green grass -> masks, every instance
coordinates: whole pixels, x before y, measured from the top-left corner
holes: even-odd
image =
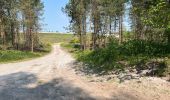
[[[43,56],[44,55],[48,53],[44,52],[33,52],[35,53],[23,51],[11,50],[6,50],[4,51],[0,51],[0,63],[17,62],[16,61],[26,60],[34,58]]]
[[[49,44],[57,43],[66,42],[70,42],[72,40],[73,36],[72,34],[66,34],[52,33],[41,33],[39,34],[40,38],[40,41],[43,43],[51,43]]]
[[[73,36],[72,34],[59,34],[55,33],[57,34],[53,33],[41,33],[39,34],[40,38],[40,42],[42,43],[42,47],[38,49],[40,49],[40,51],[32,53],[32,52],[25,51],[9,50],[0,50],[0,63],[18,62],[19,61],[27,60],[43,56],[47,54],[51,51],[51,44],[56,43],[66,42],[70,42],[72,40]]]
[[[166,55],[166,54],[164,55],[164,53],[158,52],[158,57],[155,53],[154,56],[146,53],[150,51],[140,52],[136,52],[140,50],[138,50],[134,49],[137,51],[132,54],[130,54],[134,52],[129,52],[132,50],[133,51],[135,50],[130,48],[128,44],[128,47],[123,45],[119,45],[117,43],[113,43],[109,44],[106,48],[103,48],[93,51],[88,50],[82,51],[80,49],[76,48],[74,48],[74,44],[68,43],[64,43],[60,45],[63,47],[69,52],[79,61],[84,63],[88,65],[88,69],[89,69],[96,74],[106,74],[111,71],[117,71],[115,70],[121,71],[119,70],[124,71],[127,67],[127,69],[129,68],[134,69],[134,68],[142,70],[148,69],[149,68],[148,65],[152,65],[150,66],[157,64],[157,69],[154,73],[154,75],[159,76],[167,76],[170,71],[167,67],[167,65],[170,65],[170,59],[168,60],[168,64],[165,63],[167,62],[163,59]],[[128,52],[125,52],[129,50],[122,50],[127,48],[124,48],[125,47],[126,47],[131,50]],[[133,55],[136,53],[140,53],[139,54]],[[123,46],[123,49],[121,47]],[[150,48],[149,50],[151,50]],[[163,56],[160,56],[161,55]]]
[[[170,60],[169,58],[167,62],[168,64],[170,67]]]
[[[61,42],[61,47],[66,51],[70,53],[74,58],[78,59],[78,57],[82,52],[80,49],[76,48],[74,48],[74,44],[70,43],[63,42],[62,44]]]

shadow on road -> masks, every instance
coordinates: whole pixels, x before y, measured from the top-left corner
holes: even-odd
[[[111,99],[98,97],[98,98],[90,96],[91,95],[80,88],[79,88],[75,86],[70,83],[66,82],[67,81],[61,78],[57,78],[47,83],[43,83],[39,82],[35,74],[24,72],[18,72],[20,73],[15,73],[7,75],[1,76],[0,77],[0,100],[139,100],[131,95],[133,94],[128,95],[128,94],[117,91],[116,95],[111,96],[114,97]],[[31,88],[31,87],[28,86],[32,84],[39,84],[36,86]]]
[[[0,76],[0,100],[95,100],[95,99],[81,89],[73,86],[70,84],[66,84],[63,79],[59,78],[55,79],[50,82],[43,84],[41,84],[34,88],[29,88],[28,85],[31,84],[37,83],[37,78],[34,74],[22,72],[18,72],[20,73],[16,73],[3,76]]]

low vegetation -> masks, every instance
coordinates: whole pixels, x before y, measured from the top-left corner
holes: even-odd
[[[51,51],[52,47],[50,46],[54,43],[66,42],[70,41],[73,36],[72,34],[61,34],[57,33],[59,34],[52,33],[54,34],[50,33],[41,33],[39,34],[40,40],[39,47],[38,45],[35,49],[34,47],[34,52],[32,52],[28,50],[26,49],[28,48],[21,48],[18,50],[14,50],[16,49],[9,45],[7,45],[6,50],[1,49],[0,52],[0,63],[5,63],[18,61],[30,59],[43,56],[47,54]]]
[[[68,42],[72,40],[73,36],[72,34],[67,34],[53,33],[41,33],[39,34],[41,43],[46,43],[44,44],[49,43],[50,43],[50,44],[64,42]]]
[[[117,70],[122,71],[129,69],[136,69],[137,73],[143,70],[147,70],[148,74],[152,76],[165,76],[170,74],[170,71],[167,63],[169,58],[170,52],[170,12],[170,4],[169,0],[143,0],[145,1],[137,0],[89,0],[69,0],[68,4],[67,4],[63,10],[68,16],[71,20],[69,29],[76,34],[79,42],[70,44],[65,47],[75,47],[70,50],[76,55],[76,57],[78,60],[85,63],[85,65],[89,67],[89,70],[102,74]],[[124,22],[125,18],[129,20],[129,25],[132,26],[127,29],[130,31],[127,31]],[[89,26],[90,26],[90,30],[87,30]]]
[[[7,50],[0,50],[0,63],[4,63],[13,62],[27,60],[43,56],[47,54],[51,51],[51,45],[45,44],[41,45],[40,46],[40,47],[35,49],[35,52],[33,52],[25,50],[13,50],[15,49],[11,50],[9,49]]]
[[[0,51],[0,63],[4,63],[16,61],[25,60],[37,57],[39,57],[45,54],[46,53],[35,52],[35,53],[23,51],[9,50],[5,50],[7,51]]]
[[[141,40],[140,41],[136,40],[131,40],[120,44],[116,41],[113,41],[108,44],[105,48],[100,48],[96,50],[80,50],[80,47],[77,46],[77,43],[74,43],[72,42],[68,44],[62,44],[62,46],[68,50],[70,52],[81,62],[82,62],[88,66],[91,71],[92,69],[94,73],[102,74],[106,74],[112,71],[124,71],[127,69],[135,69],[139,71],[142,70],[152,70],[149,74],[148,72],[149,75],[154,76],[165,76],[170,74],[170,71],[168,67],[168,60],[170,52],[169,47],[167,44],[162,44],[154,42]]]

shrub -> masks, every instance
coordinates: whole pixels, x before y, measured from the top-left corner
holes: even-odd
[[[106,73],[113,70],[124,70],[125,67],[129,67],[134,68],[141,70],[149,69],[148,68],[147,63],[151,61],[152,59],[157,58],[163,57],[167,55],[170,51],[168,51],[168,45],[164,43],[160,43],[151,41],[139,40],[131,40],[126,42],[125,42],[120,45],[119,44],[117,41],[110,41],[110,43],[104,48],[100,48],[96,50],[92,51],[86,50],[87,51],[83,51],[75,52],[79,61],[81,61],[89,65],[90,69],[91,69],[96,72],[103,73],[103,72]],[[165,67],[158,67],[158,71],[157,69],[154,73],[159,76],[163,75],[164,71],[165,73],[165,68],[166,64],[161,62],[157,64]]]
[[[77,38],[75,38],[71,40],[70,43],[75,44],[80,43],[79,39]]]
[[[39,44],[35,49],[34,47],[34,51],[35,51],[38,52],[36,51],[41,52],[50,52],[52,48],[52,45],[49,43],[43,43]]]
[[[168,45],[169,44],[156,42],[151,41],[139,40],[131,40],[127,42],[126,42],[121,45],[121,53],[124,55],[132,56],[141,55],[157,56],[162,56],[167,54],[170,53]]]
[[[92,66],[90,67],[96,71],[101,72],[103,71],[107,73],[109,71],[115,69],[113,70],[119,69],[123,69],[121,65],[118,63],[117,62],[119,59],[119,48],[118,50],[119,46],[118,43],[114,42],[112,42],[105,48],[101,48],[94,51],[85,51],[78,54],[78,60],[86,63]]]
[[[169,73],[167,73],[168,71],[168,67],[166,62],[164,61],[163,61],[159,62],[159,63],[156,70],[153,71],[153,75],[155,75],[161,77],[165,76]]]

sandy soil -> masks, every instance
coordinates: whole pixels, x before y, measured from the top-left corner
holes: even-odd
[[[141,78],[139,82],[139,80],[133,80],[122,83],[121,84],[115,81],[109,82],[90,82],[87,77],[81,76],[76,74],[75,70],[70,66],[73,66],[75,60],[67,53],[60,48],[59,44],[53,45],[53,51],[48,55],[44,57],[29,61],[26,61],[18,63],[0,64],[0,100],[170,100],[170,83],[162,80],[158,78]]]

